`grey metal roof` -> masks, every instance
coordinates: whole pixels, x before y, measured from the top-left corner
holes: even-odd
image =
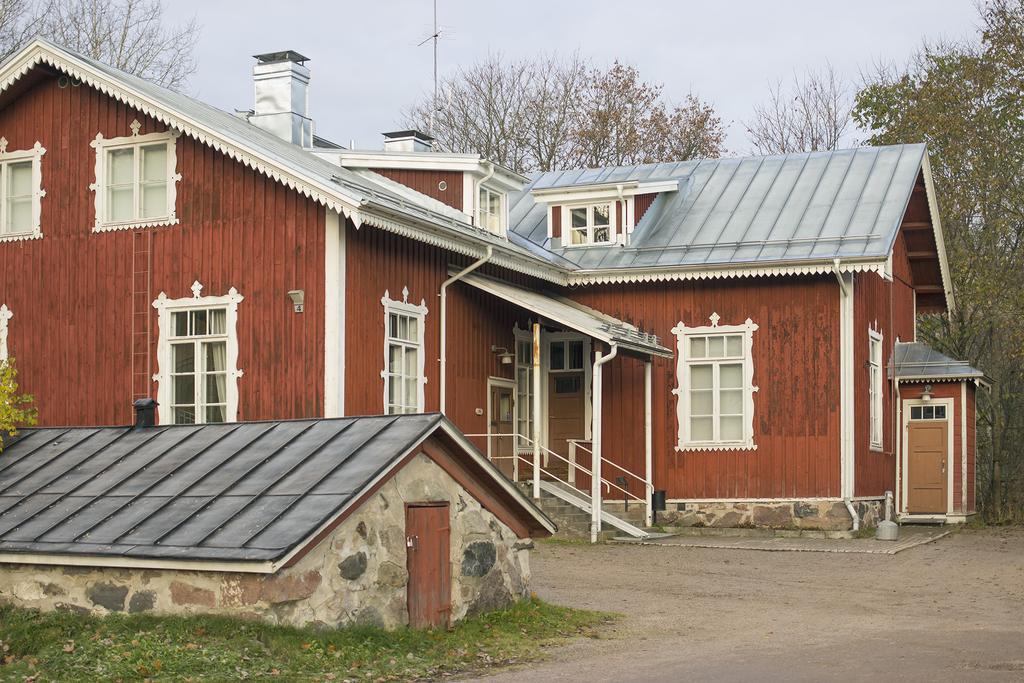
[[[647,355],[673,356],[672,351],[660,344],[657,335],[645,333],[630,324],[557,294],[540,292],[517,286],[507,282],[474,274],[463,276],[463,281],[467,284],[536,313],[542,317],[606,343],[619,345],[623,349]]]
[[[925,157],[925,145],[915,144],[757,157],[750,157],[550,172],[537,175],[524,191],[510,197],[510,223],[513,233],[523,240],[548,249],[583,269],[640,269],[673,266],[722,266],[767,262],[796,262],[810,260],[886,258],[892,246]],[[665,181],[678,180],[678,191],[663,192],[635,227],[628,246],[609,245],[578,248],[553,248],[547,236],[546,204],[536,202],[530,191],[632,181]]]
[[[361,174],[326,160],[299,146],[287,142],[248,122],[244,117],[224,111],[196,99],[125,72],[42,38],[33,39],[62,58],[76,61],[133,91],[165,110],[214,132],[228,143],[241,149],[253,149],[276,166],[297,177],[309,180],[332,189],[353,205],[382,209],[388,214],[410,218],[429,224],[441,234],[456,238],[470,238],[476,242],[490,244],[520,258],[547,267],[550,261],[518,245],[454,217],[450,211],[434,211],[428,203],[395,191],[384,177],[371,173]],[[20,57],[15,53],[4,66]]]
[[[895,348],[893,368],[896,378],[909,381],[920,380],[985,379],[984,373],[963,361],[953,359],[934,350],[922,343],[897,343]]]
[[[280,559],[312,535],[437,428],[451,425],[439,414],[176,426],[25,429],[0,455],[0,553],[18,553],[183,560],[272,561]]]

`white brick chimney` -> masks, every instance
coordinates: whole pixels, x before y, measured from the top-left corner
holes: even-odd
[[[249,118],[250,122],[284,140],[303,147],[311,147],[313,143],[313,122],[308,113],[308,87],[311,73],[304,63],[309,59],[291,50],[287,51],[256,55],[257,64],[253,68],[255,100],[254,112]]]

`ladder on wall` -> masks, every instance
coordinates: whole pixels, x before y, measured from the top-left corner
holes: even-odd
[[[152,385],[152,362],[150,350],[152,335],[152,321],[153,317],[151,283],[152,253],[152,231],[136,231],[132,237],[131,344],[131,391],[133,400],[150,397]]]

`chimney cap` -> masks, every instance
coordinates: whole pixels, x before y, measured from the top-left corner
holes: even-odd
[[[135,428],[142,428],[155,426],[156,421],[155,416],[158,405],[157,400],[148,397],[138,399],[133,402],[133,406],[136,413]]]
[[[408,130],[386,132],[382,135],[387,139],[392,139],[415,138],[429,143],[435,140],[435,138],[421,131],[413,129]]]
[[[310,59],[295,51],[291,50],[280,51],[254,55],[254,57],[259,63],[264,64],[283,62],[293,62],[303,64]]]

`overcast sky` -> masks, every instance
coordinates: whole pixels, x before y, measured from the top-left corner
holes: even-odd
[[[728,129],[727,148],[742,154],[749,150],[742,121],[750,117],[753,105],[765,99],[769,83],[829,62],[842,74],[857,81],[862,70],[879,61],[904,62],[924,39],[960,39],[973,33],[977,23],[973,0],[728,0],[643,2],[545,0],[541,1],[437,0],[441,32],[439,67],[442,74],[494,52],[517,58],[554,50],[563,53],[576,51],[604,66],[617,59],[637,67],[645,79],[664,83],[667,98],[679,100],[690,91],[713,103]],[[227,110],[252,107],[251,68],[254,54],[291,48],[309,57],[312,74],[310,102],[317,133],[346,145],[353,139],[359,148],[380,148],[380,133],[400,126],[402,108],[432,87],[432,54],[429,46],[416,47],[432,30],[432,0],[335,0],[301,1],[174,0],[166,5],[170,21],[180,21],[194,15],[202,29],[197,48],[198,71],[190,80],[190,94]]]

